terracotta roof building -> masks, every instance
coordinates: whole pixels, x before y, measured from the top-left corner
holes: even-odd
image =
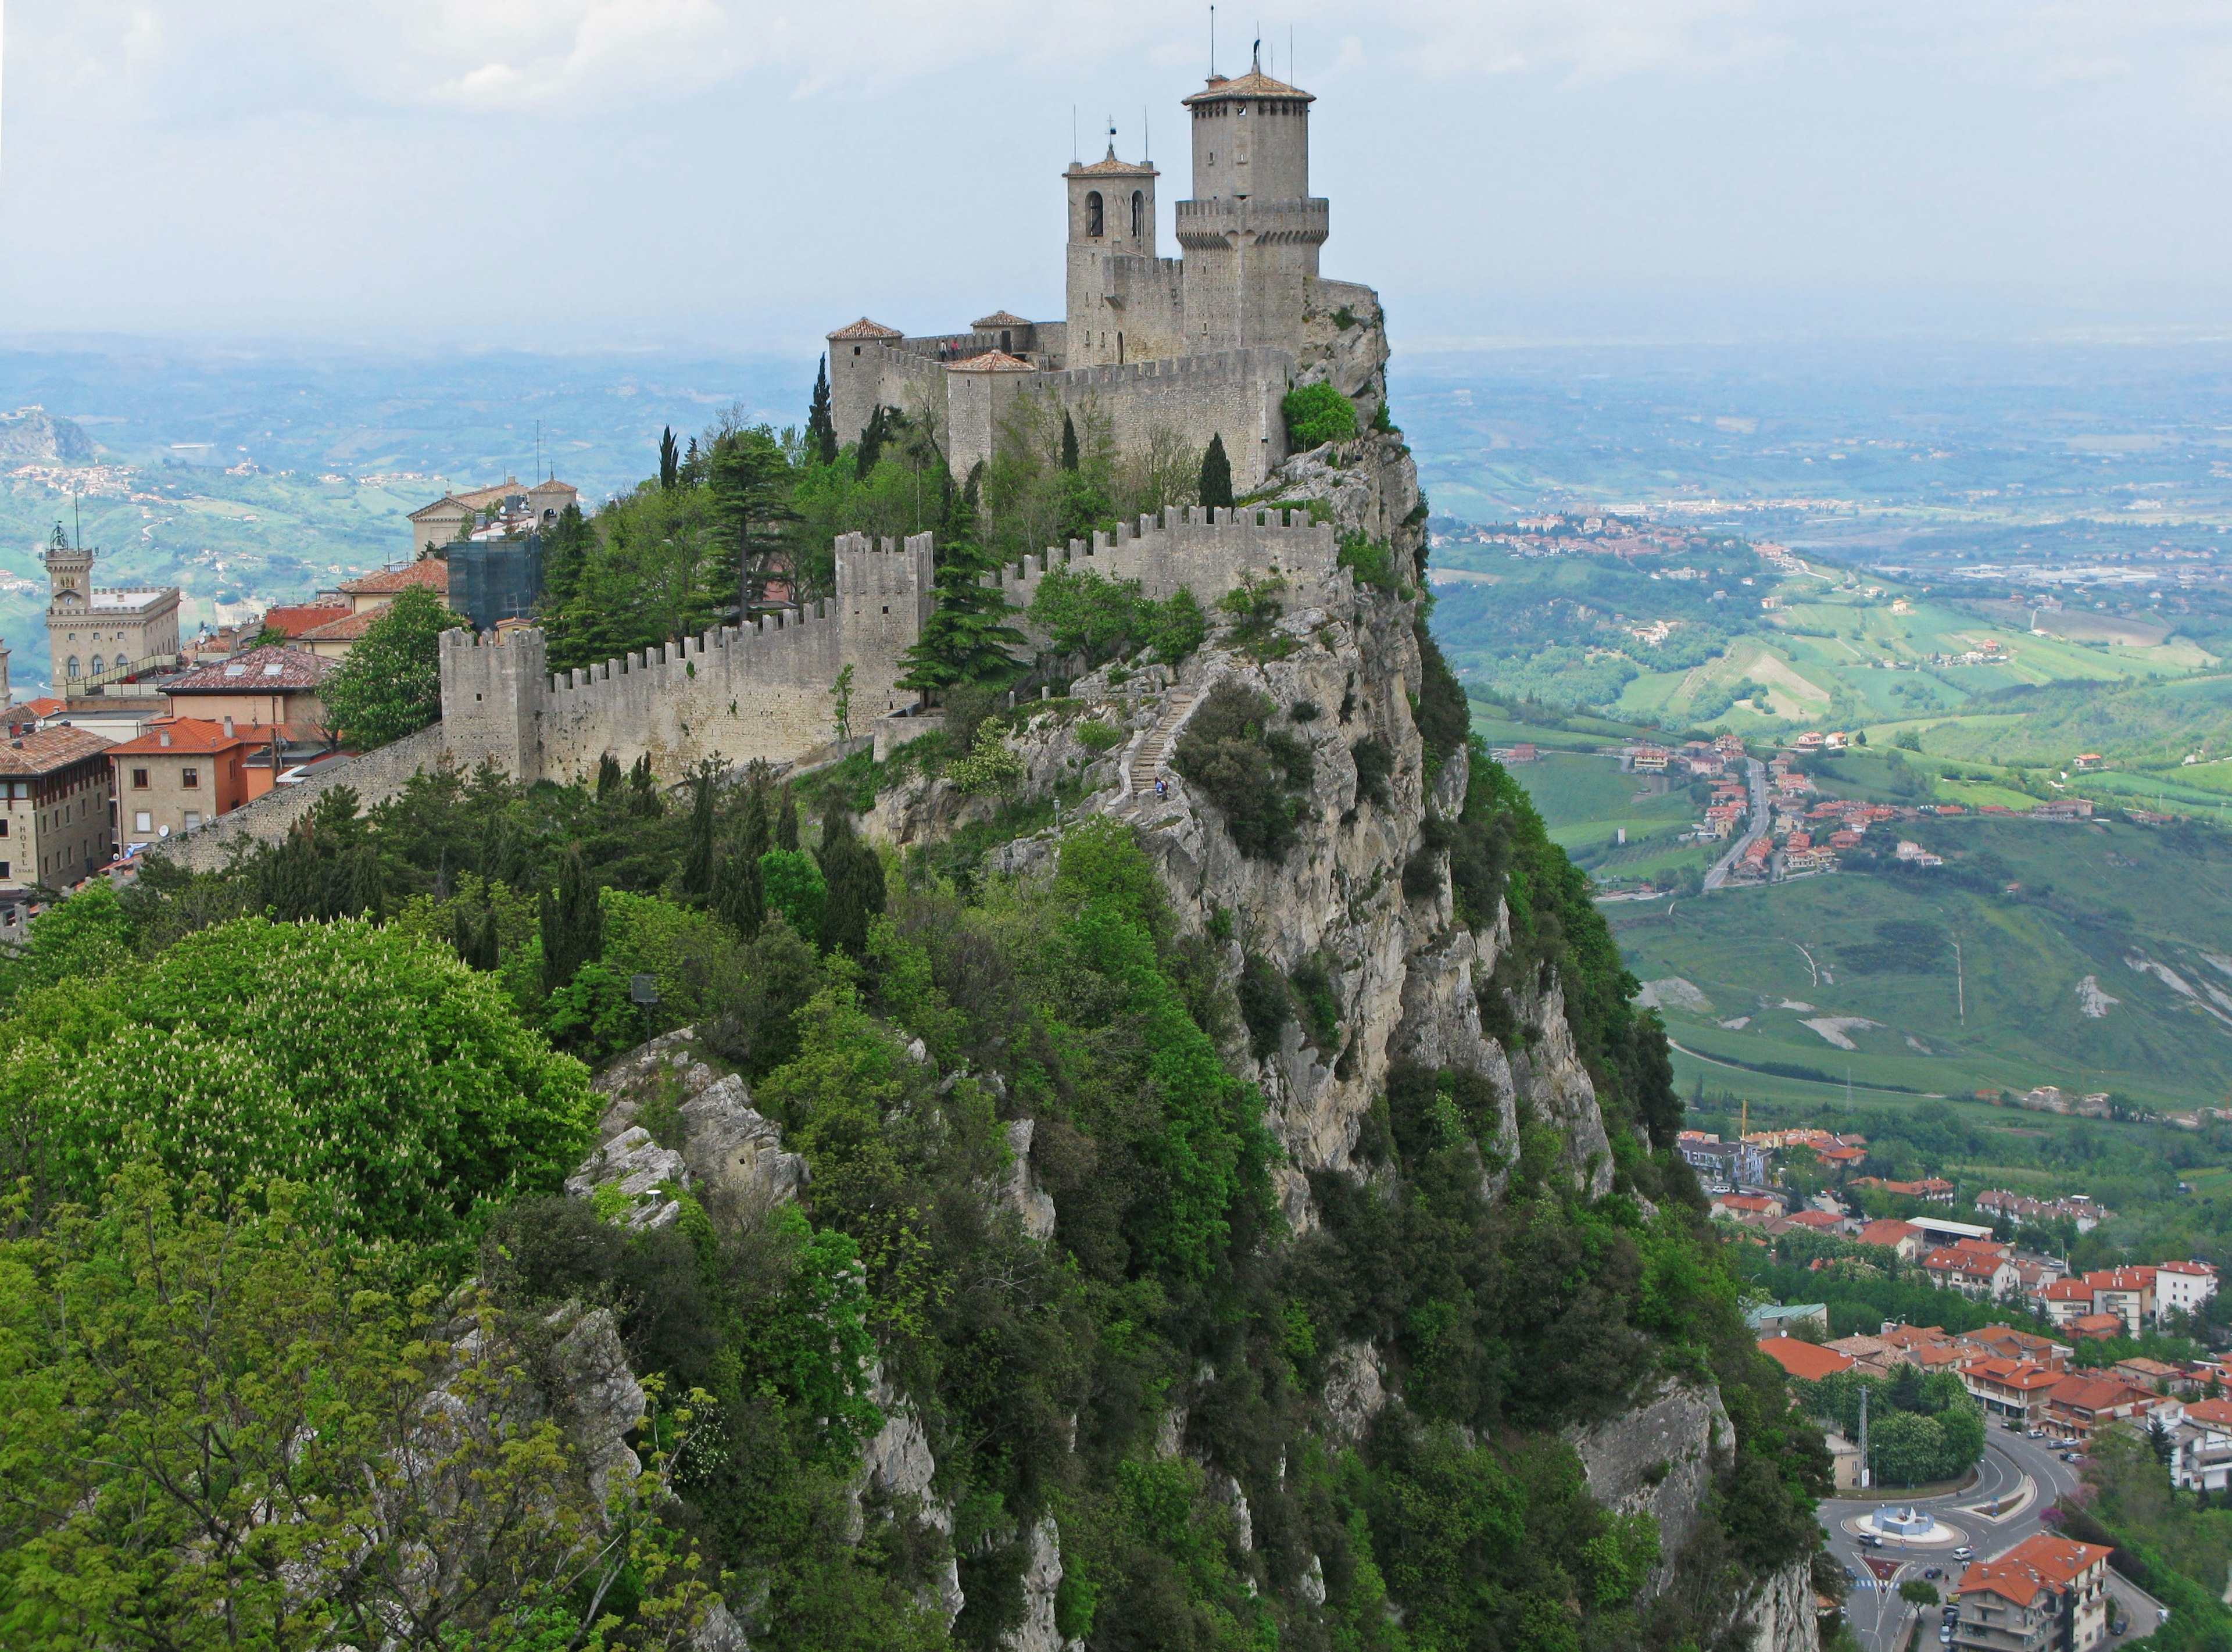
[[[2063,1377],[2047,1394],[2043,1425],[2050,1434],[2080,1441],[2088,1441],[2099,1427],[2125,1418],[2143,1415],[2161,1403],[2158,1396],[2119,1379],[2073,1373]]]
[[[1851,1370],[1854,1360],[1826,1346],[1779,1336],[1759,1342],[1760,1350],[1776,1360],[1790,1377],[1815,1382],[1838,1372]]]
[[[2039,1652],[2089,1652],[2106,1637],[2110,1610],[2105,1565],[2112,1550],[2040,1532],[1993,1560],[1970,1563],[1954,1592],[1959,1611],[1953,1644],[1963,1649],[2037,1649]]]
[[[229,717],[216,721],[175,716],[156,721],[143,735],[108,748],[117,806],[117,835],[123,852],[191,831],[250,800],[250,790],[244,761],[256,742],[236,732]]]
[[[347,601],[273,606],[263,616],[263,630],[277,632],[289,639],[297,638],[306,632],[345,617],[353,611]]]
[[[113,858],[109,742],[88,730],[58,726],[8,739],[0,752],[0,892],[37,888],[60,890],[81,881]]]
[[[1969,1392],[1983,1404],[1987,1412],[2036,1424],[2043,1421],[2048,1395],[2062,1380],[2060,1373],[2025,1361],[1995,1357],[1968,1361],[1961,1369],[1961,1377]]]
[[[1894,1250],[1902,1259],[1911,1260],[1919,1253],[1924,1237],[1922,1229],[1910,1223],[1887,1219],[1869,1221],[1856,1236],[1858,1243]]]
[[[333,662],[305,651],[269,644],[189,672],[166,686],[176,710],[217,722],[230,716],[237,729],[260,743],[277,730],[286,740],[304,742],[324,737],[327,716],[317,690],[334,668]]]

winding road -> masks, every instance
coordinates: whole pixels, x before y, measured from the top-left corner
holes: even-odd
[[[1821,1502],[1818,1513],[1829,1536],[1829,1552],[1851,1576],[1845,1603],[1846,1620],[1868,1652],[1890,1652],[1901,1646],[1917,1613],[1937,1621],[1938,1609],[1916,1607],[1898,1598],[1898,1585],[1936,1566],[1943,1575],[1932,1582],[1948,1597],[1965,1564],[1954,1559],[1949,1548],[1911,1549],[1893,1540],[1878,1548],[1865,1547],[1846,1527],[1846,1523],[1886,1503],[1914,1503],[1962,1533],[1980,1558],[1992,1558],[2045,1527],[2040,1517],[2060,1495],[2075,1489],[2080,1480],[2075,1467],[2060,1461],[2054,1441],[2034,1440],[2005,1429],[1996,1419],[1991,1423],[1976,1480],[1960,1491],[1933,1498],[1907,1499],[1891,1493]],[[2110,1587],[2130,1628],[2117,1642],[2137,1640],[2157,1626],[2159,1604],[2111,1571]],[[2004,1500],[2015,1505],[2008,1514],[1995,1519],[1977,1511]],[[1868,1562],[1873,1560],[1891,1574],[1878,1581]],[[1924,1646],[1937,1644],[1935,1632],[1925,1632]]]
[[[1746,832],[1705,875],[1703,889],[1709,891],[1722,887],[1746,850],[1771,827],[1771,812],[1768,802],[1767,768],[1759,759],[1745,758],[1750,800]]]

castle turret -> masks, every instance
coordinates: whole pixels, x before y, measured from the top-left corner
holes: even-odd
[[[1132,347],[1125,299],[1125,259],[1155,260],[1157,243],[1155,183],[1159,172],[1150,163],[1125,163],[1116,157],[1112,141],[1105,159],[1086,166],[1074,162],[1064,172],[1068,198],[1066,366],[1074,367],[1141,359],[1141,351]]]
[[[1238,79],[1213,78],[1204,90],[1183,100],[1191,116],[1194,198],[1177,204],[1177,229],[1185,262],[1184,301],[1187,347],[1197,351],[1261,345],[1292,351],[1299,347],[1307,283],[1319,274],[1319,250],[1328,233],[1327,202],[1308,196],[1308,110],[1314,96],[1264,75],[1257,66]]]

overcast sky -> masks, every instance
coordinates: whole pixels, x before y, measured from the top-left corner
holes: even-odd
[[[1210,46],[1206,8],[1154,0],[0,0],[6,7],[0,139],[0,335],[70,332],[566,348],[643,343],[792,352],[862,313],[913,332],[953,327],[995,307],[1059,314],[1061,185],[1074,120],[1092,155],[1113,112],[1126,156],[1139,152],[1144,110],[1169,204],[1187,194],[1181,97],[1200,86]],[[1260,19],[1280,75],[1315,93],[1313,187],[1333,203],[1326,273],[1379,286],[1399,336],[1414,346],[1520,337],[1735,337],[1784,333],[2232,330],[2232,9],[2219,0],[1391,0],[1335,6],[1307,0]],[[1230,3],[1219,15],[1219,68],[1243,68],[1256,15]]]

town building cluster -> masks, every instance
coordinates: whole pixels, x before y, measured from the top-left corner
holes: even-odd
[[[1577,513],[1548,513],[1520,519],[1512,524],[1432,523],[1432,544],[1437,547],[1471,544],[1493,547],[1528,558],[1581,554],[1629,557],[1675,555],[1703,547],[1706,540],[1692,532],[1639,518],[1585,511]],[[1703,580],[1717,577],[1706,569],[1679,567],[1657,570],[1651,577],[1679,581]]]
[[[512,478],[494,487],[445,495],[409,517],[410,553],[395,566],[341,583],[303,603],[273,606],[260,618],[180,639],[178,588],[107,590],[92,583],[98,551],[70,542],[59,528],[43,555],[50,589],[46,620],[54,693],[7,706],[7,743],[0,748],[0,923],[16,923],[41,892],[62,891],[159,843],[192,832],[275,789],[296,784],[348,754],[334,746],[321,688],[398,594],[420,587],[452,607],[452,563],[464,555],[528,545],[579,496],[573,485],[553,479],[524,487]],[[7,696],[6,651],[0,648],[0,699]]]

